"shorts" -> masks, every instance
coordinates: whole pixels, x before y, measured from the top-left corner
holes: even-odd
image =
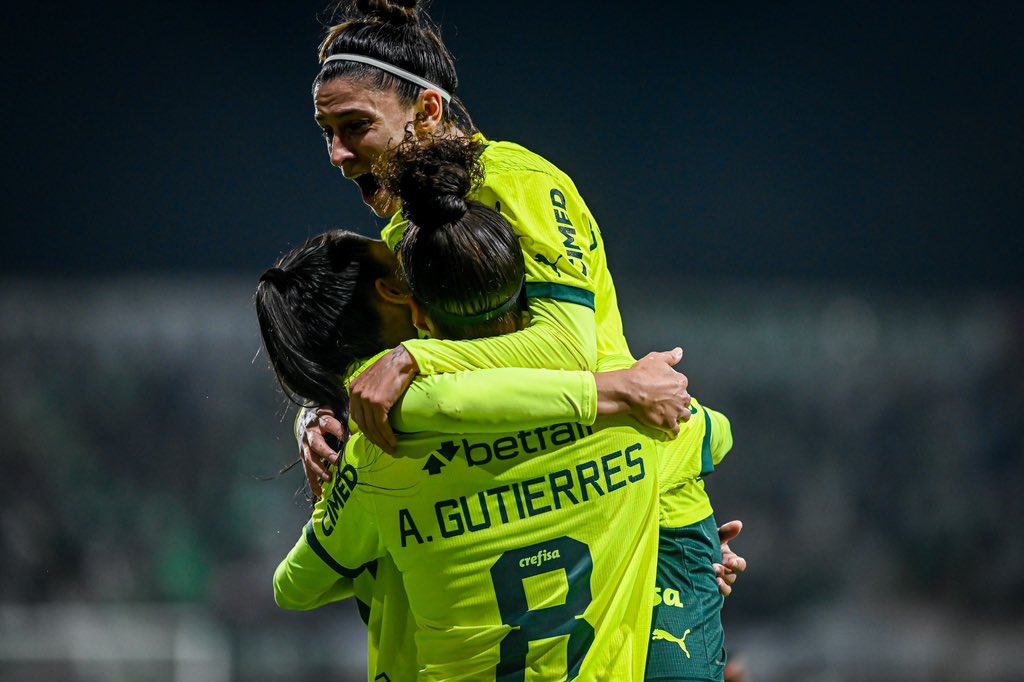
[[[651,638],[647,658],[645,680],[661,682],[722,682],[727,661],[721,617],[724,599],[720,593],[712,564],[722,560],[721,549],[714,517],[710,516],[703,521],[681,528],[661,528],[660,533],[655,605],[653,613]]]

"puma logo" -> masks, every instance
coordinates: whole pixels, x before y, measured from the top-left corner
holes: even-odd
[[[561,275],[557,267],[557,263],[563,256],[560,254],[554,262],[549,261],[544,255],[539,253],[534,255],[534,260],[538,263],[549,266],[559,278]]]
[[[652,641],[659,640],[670,641],[678,644],[689,660],[691,656],[685,644],[685,638],[692,632],[688,628],[680,639],[666,631],[659,629],[655,629],[653,632]]]

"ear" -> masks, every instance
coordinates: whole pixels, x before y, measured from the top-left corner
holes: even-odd
[[[428,134],[432,132],[440,125],[446,104],[440,94],[436,90],[426,89],[421,95],[416,105],[415,124],[415,129],[418,134]]]
[[[424,308],[413,299],[410,297],[409,302],[412,319],[414,326],[418,329],[429,333],[431,331],[429,321]]]
[[[402,278],[395,276],[377,278],[375,282],[375,288],[378,295],[385,301],[389,303],[401,305],[409,305],[411,301],[411,293]]]

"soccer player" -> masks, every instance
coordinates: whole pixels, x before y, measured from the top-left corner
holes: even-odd
[[[285,391],[301,405],[301,397],[345,409],[338,401],[338,376],[361,357],[370,356],[414,335],[405,283],[397,272],[397,258],[383,243],[350,233],[337,231],[316,237],[295,249],[261,277],[256,299],[264,343],[279,375],[305,378],[284,383]],[[565,423],[592,424],[596,416],[627,412],[649,423],[659,421],[658,413],[678,414],[686,405],[678,400],[685,392],[685,384],[668,363],[678,361],[678,354],[652,354],[629,370],[592,373],[521,369],[495,369],[418,378],[391,415],[402,432],[426,431],[439,426],[449,431],[518,432]],[[275,594],[282,608],[306,610],[354,596],[369,633],[368,668],[370,681],[383,673],[394,679],[412,679],[416,669],[415,623],[411,622],[404,587],[389,556],[383,558],[372,568],[349,580],[332,572],[335,581],[330,593],[304,593],[302,580],[291,580],[298,588]],[[403,437],[398,444],[398,454],[423,457],[423,444]],[[308,328],[320,331],[320,343],[303,342],[314,351],[299,352],[296,345]],[[691,458],[692,476],[701,465]],[[682,437],[670,443],[672,449],[684,443]],[[312,564],[324,568],[323,560],[313,557]],[[422,466],[432,465],[429,456]]]
[[[383,188],[374,170],[409,130],[422,139],[439,134],[478,137],[486,146],[481,158],[486,168],[485,180],[472,197],[502,213],[517,232],[526,257],[528,303],[533,322],[526,328],[500,337],[464,341],[426,339],[404,342],[382,361],[375,364],[352,385],[352,415],[367,436],[389,451],[397,446],[386,416],[414,376],[491,367],[537,367],[594,370],[604,358],[629,356],[599,228],[569,177],[545,159],[513,143],[488,141],[479,134],[457,96],[458,78],[449,52],[415,2],[358,1],[347,21],[331,28],[321,46],[322,69],[314,81],[316,117],[328,145],[331,162],[359,187],[363,199],[380,217],[391,218],[383,238],[395,249],[407,225],[398,201]],[[341,423],[324,414],[322,423],[313,416],[302,424],[302,455],[315,494],[319,489],[319,478],[328,478],[319,458],[337,459],[322,438],[325,428],[344,438]],[[670,491],[663,502],[687,513],[673,516],[684,520],[706,511],[701,520],[714,525],[702,486],[686,491]],[[705,549],[711,557],[718,547]]]
[[[397,248],[405,225],[398,201],[383,190],[372,169],[411,130],[421,138],[438,133],[481,137],[487,147],[481,157],[486,168],[485,180],[472,197],[502,213],[521,237],[527,264],[527,286],[532,323],[531,328],[500,338],[469,342],[415,340],[401,344],[386,362],[378,363],[352,387],[353,416],[370,438],[386,449],[394,448],[394,436],[385,417],[413,376],[494,366],[594,369],[595,361],[608,356],[630,356],[623,333],[615,292],[596,222],[570,179],[548,161],[513,143],[486,141],[479,133],[457,95],[458,79],[451,54],[415,1],[356,1],[346,21],[330,28],[320,50],[322,69],[313,82],[316,118],[325,135],[331,162],[359,187],[363,199],[379,216],[391,219],[383,234],[390,247]],[[304,412],[297,421],[300,453],[314,495],[319,493],[320,480],[330,478],[322,464],[337,458],[322,436],[327,432],[344,440],[345,428],[329,413]],[[745,564],[732,554],[719,579],[723,592]]]
[[[276,576],[277,589],[315,602],[336,588],[339,575],[389,551],[402,569],[413,610],[420,624],[417,640],[428,678],[464,675],[475,680],[488,673],[521,675],[527,663],[562,677],[641,679],[650,613],[643,606],[652,575],[656,510],[651,479],[658,474],[658,445],[631,428],[604,423],[592,429],[566,422],[549,428],[461,441],[461,446],[429,436],[419,437],[422,454],[435,449],[449,464],[432,455],[426,461],[387,458],[359,434],[353,438],[343,467],[314,513],[314,520]],[[516,330],[522,305],[523,265],[514,237],[497,214],[479,205],[466,206],[434,191],[424,194],[439,201],[413,202],[407,187],[402,197],[414,223],[402,249],[413,292],[415,319],[436,336],[456,338]],[[301,303],[313,299],[296,293],[290,306],[279,306],[277,316],[260,315],[266,347],[284,386],[329,403],[338,401],[330,365],[337,353],[336,324],[314,327],[324,338],[308,344]],[[718,416],[717,443],[709,430],[693,444],[711,450],[728,450],[728,422]],[[267,272],[267,283],[295,292],[294,277],[279,267]],[[687,634],[655,630],[655,638],[666,638],[685,652]],[[306,357],[304,362],[280,362],[282,338],[295,358],[328,354],[328,359]],[[437,600],[436,586],[451,582],[460,594]],[[432,186],[445,165],[416,176],[433,178],[418,190]],[[706,420],[692,422],[694,432],[710,423],[712,412],[696,407]],[[262,293],[257,299],[261,307],[275,299]],[[455,177],[450,185],[468,185],[467,177]]]

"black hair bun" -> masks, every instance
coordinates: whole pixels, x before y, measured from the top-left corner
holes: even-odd
[[[283,292],[287,291],[292,280],[291,275],[286,271],[278,267],[271,267],[262,274],[258,283],[267,283],[275,287],[278,291]]]
[[[424,141],[408,137],[398,148],[393,156],[379,174],[383,185],[401,199],[404,218],[421,228],[432,229],[461,220],[469,209],[468,196],[483,178],[483,165],[479,158],[483,148],[482,143],[467,137],[434,137]]]
[[[398,25],[418,23],[420,17],[417,0],[354,0],[353,4],[356,12],[368,18],[373,18],[383,22]]]

